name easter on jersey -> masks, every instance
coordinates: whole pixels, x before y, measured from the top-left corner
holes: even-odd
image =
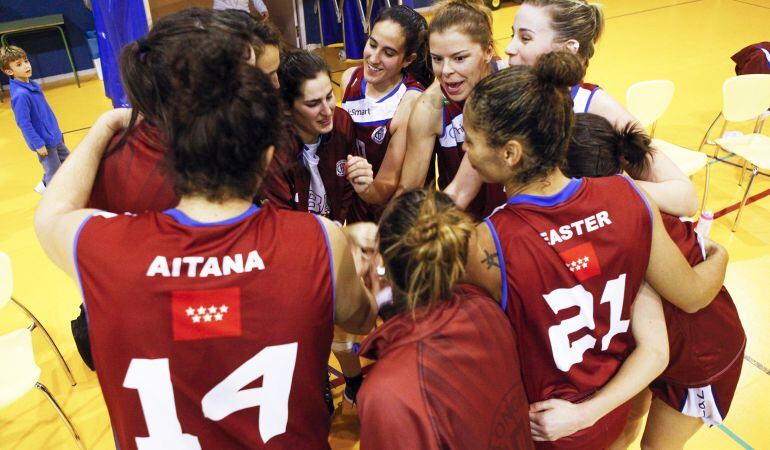
[[[580,236],[586,233],[590,233],[612,224],[607,211],[602,211],[580,220],[540,233],[540,236],[551,246],[568,240],[576,236]]]
[[[245,256],[241,253],[221,257],[215,256],[206,257],[196,256],[175,257],[170,259],[160,255],[155,257],[148,268],[146,276],[179,277],[184,275],[191,278],[198,277],[204,278],[210,276],[220,277],[238,273],[250,272],[256,269],[260,271],[265,270],[265,265],[257,250],[252,250]]]

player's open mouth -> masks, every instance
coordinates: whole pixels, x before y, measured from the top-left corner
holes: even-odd
[[[322,127],[325,128],[331,125],[332,123],[332,118],[330,117],[331,118],[319,120],[317,123]]]
[[[459,82],[451,82],[453,83],[446,82],[445,84],[445,88],[448,94],[452,95],[456,95],[457,94],[461,91],[464,84],[464,80]]]
[[[382,71],[384,69],[380,68],[376,68],[370,64],[366,62],[366,66],[368,70],[374,74],[376,74]]]

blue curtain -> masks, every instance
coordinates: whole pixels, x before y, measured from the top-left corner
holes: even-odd
[[[97,35],[106,95],[111,99],[114,107],[129,107],[128,101],[120,80],[119,63],[119,54],[124,45],[146,35],[148,31],[147,20],[142,0],[92,0],[95,26]]]

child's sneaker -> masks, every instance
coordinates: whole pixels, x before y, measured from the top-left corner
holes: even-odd
[[[41,195],[45,192],[46,188],[45,184],[41,181],[35,186],[34,191]]]

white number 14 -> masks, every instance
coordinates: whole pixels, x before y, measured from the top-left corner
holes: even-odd
[[[216,422],[235,412],[260,405],[259,430],[264,443],[270,439],[285,432],[288,420],[288,406],[298,344],[294,343],[266,347],[235,370],[206,394],[202,400],[202,412],[205,417]],[[158,359],[132,359],[124,380],[124,387],[137,390],[146,422],[149,436],[135,438],[138,450],[200,450],[201,446],[197,436],[183,433],[176,411],[168,358]],[[263,378],[262,387],[247,389],[242,388],[261,377]]]

